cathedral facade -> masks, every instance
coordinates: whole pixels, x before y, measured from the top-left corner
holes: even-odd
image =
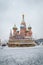
[[[10,47],[23,46],[21,47],[28,46],[35,46],[35,43],[32,39],[32,28],[29,24],[28,28],[26,28],[26,24],[24,20],[24,15],[22,15],[22,20],[20,26],[20,30],[18,32],[18,29],[16,25],[14,25],[12,31],[13,29],[13,34],[11,30],[10,32],[10,35],[8,45]]]

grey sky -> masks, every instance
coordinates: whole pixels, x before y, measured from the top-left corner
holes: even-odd
[[[25,16],[25,21],[28,27],[29,23],[32,27],[32,30],[35,37],[39,38],[43,38],[43,0],[0,0],[0,38],[3,40],[8,39],[9,35],[10,29],[12,29],[13,25],[16,24],[18,28],[19,28],[21,20],[22,20],[22,16],[20,15],[24,14]]]

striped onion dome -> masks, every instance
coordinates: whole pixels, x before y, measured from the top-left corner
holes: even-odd
[[[17,28],[15,24],[14,25],[13,29],[16,29],[17,31]]]
[[[31,29],[32,28],[29,23],[28,29]]]
[[[21,25],[20,28],[22,29],[27,27],[25,25]]]

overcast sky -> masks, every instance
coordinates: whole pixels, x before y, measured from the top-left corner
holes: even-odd
[[[3,40],[8,39],[10,31],[11,28],[12,30],[13,25],[16,24],[18,28],[20,27],[20,23],[22,19],[22,14],[26,15],[25,16],[25,21],[27,26],[30,24],[32,26],[32,30],[34,37],[39,38],[43,38],[43,0],[0,0],[0,38]]]

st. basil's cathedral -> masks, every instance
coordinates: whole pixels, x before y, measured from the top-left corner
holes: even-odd
[[[10,47],[24,47],[35,46],[36,44],[33,39],[32,36],[32,28],[29,24],[28,28],[26,28],[26,24],[24,20],[24,13],[22,16],[22,20],[20,26],[20,30],[18,32],[18,29],[16,25],[14,25],[12,31],[13,29],[13,34],[11,30],[10,32],[10,35],[8,43],[9,48]]]

